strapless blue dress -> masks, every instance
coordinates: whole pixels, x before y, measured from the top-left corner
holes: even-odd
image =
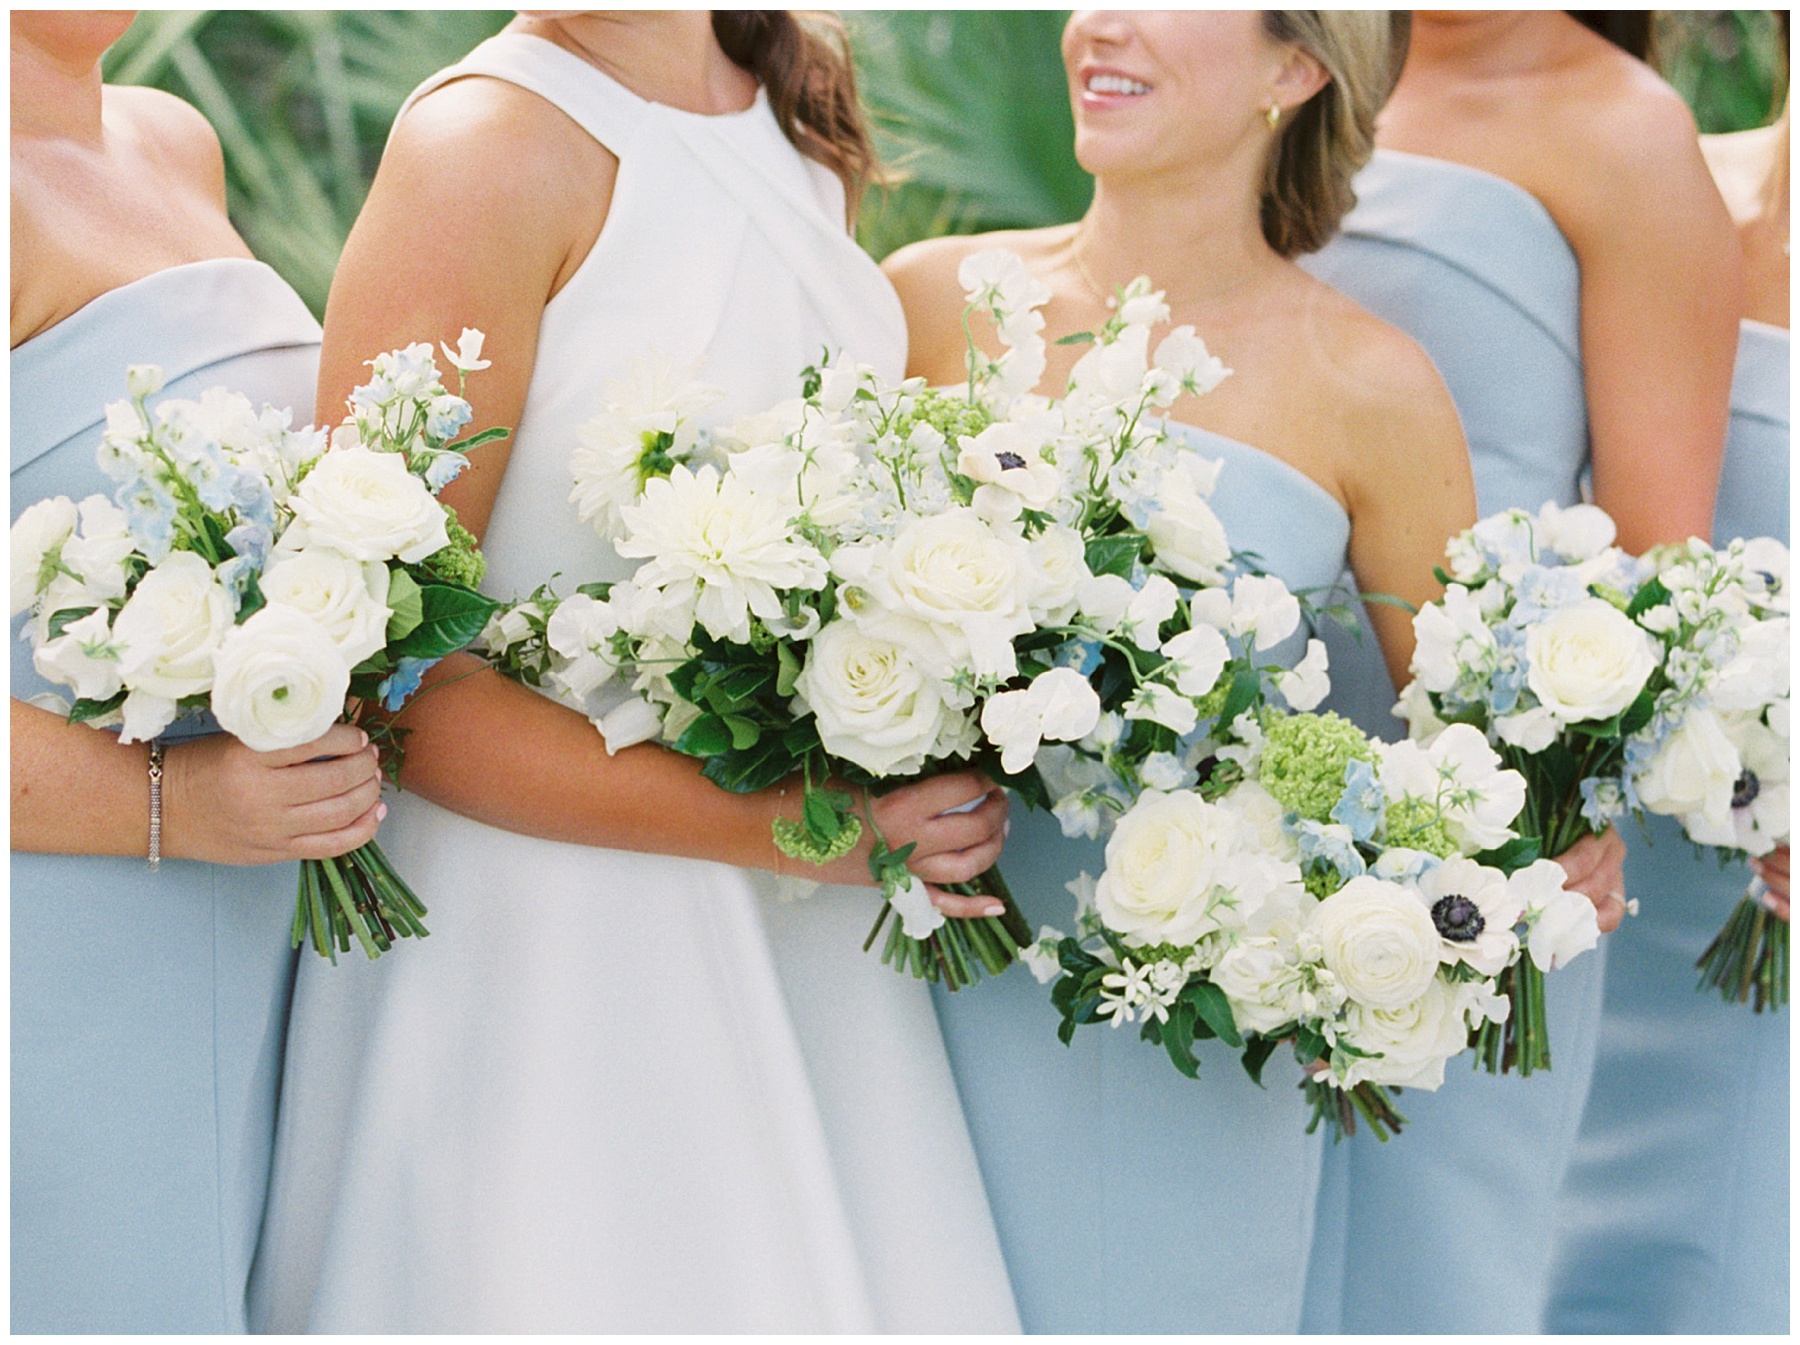
[[[1021,968],[956,994],[936,993],[936,1005],[1024,1326],[1030,1332],[1292,1332],[1298,1328],[1321,1150],[1320,1136],[1308,1136],[1298,1068],[1289,1051],[1270,1059],[1261,1089],[1249,1081],[1234,1053],[1214,1041],[1200,1043],[1201,1080],[1178,1075],[1161,1051],[1139,1040],[1135,1029],[1084,1028],[1067,1048],[1056,1037],[1058,1018],[1046,989]],[[1172,425],[1201,455],[1225,461],[1212,503],[1236,549],[1258,553],[1263,567],[1297,589],[1330,585],[1343,568],[1350,522],[1332,495],[1296,469],[1255,449],[1187,425]],[[1003,869],[1030,925],[1073,929],[1073,899],[1064,886],[1080,872],[1101,873],[1105,850],[1100,842],[1066,839],[1048,813],[1015,811]]]
[[[1410,1125],[1385,1146],[1360,1135],[1327,1154],[1304,1327],[1315,1332],[1534,1332],[1549,1291],[1554,1211],[1592,1078],[1607,940],[1599,948],[1545,981],[1555,1068],[1527,1079],[1452,1068],[1439,1092],[1407,1091],[1398,1102]],[[1518,186],[1492,174],[1432,158],[1381,150],[1354,182],[1359,201],[1337,238],[1303,266],[1419,342],[1434,360],[1455,402],[1469,443],[1480,513],[1577,502],[1590,451],[1579,333],[1579,268],[1574,254],[1544,205]],[[1404,726],[1389,714],[1395,692],[1372,644],[1330,638],[1333,706],[1384,737],[1403,736]]]
[[[16,1332],[244,1332],[245,1288],[266,1198],[278,1079],[295,956],[288,945],[296,866],[245,868],[168,860],[153,874],[142,859],[14,853],[11,857],[11,1327]],[[11,353],[11,492],[14,515],[44,497],[113,492],[95,460],[107,402],[122,398],[127,364],[159,363],[169,376],[164,396],[191,396],[219,384],[311,420],[321,331],[296,294],[267,266],[244,259],[217,259],[171,268],[104,294]],[[20,700],[53,689],[37,675],[14,620],[10,690]],[[182,724],[166,738],[203,730]]]
[[[1558,1333],[1786,1333],[1789,1321],[1789,1053],[1792,1010],[1760,1014],[1696,988],[1695,962],[1746,890],[1748,867],[1696,856],[1674,819],[1658,817],[1630,839],[1626,890],[1641,901],[1641,914],[1615,936],[1607,974],[1598,1061],[1557,1225],[1555,1290],[1544,1329]],[[1748,321],[1743,325],[1733,384],[1730,429],[1715,518],[1714,541],[1765,535],[1789,539],[1790,337],[1786,330]]]

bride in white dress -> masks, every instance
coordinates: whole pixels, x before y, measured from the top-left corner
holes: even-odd
[[[928,996],[860,949],[875,897],[841,887],[784,908],[759,895],[760,868],[776,866],[768,822],[797,795],[730,796],[699,778],[693,762],[648,744],[610,757],[585,718],[464,664],[415,704],[404,780],[383,843],[430,907],[431,938],[370,963],[305,959],[291,1019],[273,1191],[252,1287],[252,1322],[262,1331],[1016,1331],[1018,1319]],[[637,355],[659,349],[727,393],[711,414],[724,420],[796,394],[798,371],[828,347],[898,377],[906,342],[897,298],[845,231],[845,190],[868,166],[844,50],[783,14],[660,13],[527,15],[412,95],[343,259],[328,307],[319,406],[338,407],[372,352],[481,327],[493,365],[469,382],[480,422],[518,426],[447,494],[486,545],[492,594],[523,594],[560,570],[565,585],[628,572],[568,503],[574,433]],[[895,792],[876,811],[892,843],[917,840],[913,869],[932,883],[970,878],[998,856],[1006,803],[980,776],[959,773]],[[939,896],[951,913],[987,913],[986,899]],[[827,875],[855,883],[862,860],[852,855]]]

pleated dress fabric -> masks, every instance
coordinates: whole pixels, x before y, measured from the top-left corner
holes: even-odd
[[[11,857],[11,1327],[16,1332],[198,1333],[244,1331],[246,1285],[267,1193],[279,1069],[295,958],[289,944],[297,866],[236,867],[167,859],[152,873],[143,859],[14,853]],[[108,292],[11,352],[11,486],[13,514],[48,496],[82,497],[116,490],[95,463],[107,402],[123,399],[128,364],[158,363],[169,380],[157,399],[190,397],[219,385],[310,420],[317,377],[319,328],[299,298],[270,268],[248,259],[224,258],[170,268]],[[20,617],[13,622],[11,689],[17,699],[66,691],[36,674]],[[163,737],[171,742],[208,730],[206,720],[177,722]]]
[[[369,964],[304,966],[296,994],[270,1221],[253,1293],[257,1328],[276,1331],[1016,1331],[1017,1318],[927,992],[860,951],[875,897],[841,888],[780,908],[757,876],[724,865],[536,840],[483,825],[403,794],[383,827],[383,843],[429,907],[430,937]],[[724,421],[798,395],[800,370],[831,348],[898,378],[905,361],[903,318],[892,288],[846,234],[838,181],[791,148],[761,94],[745,113],[703,117],[644,101],[573,55],[535,37],[503,33],[421,87],[414,99],[452,79],[476,74],[511,82],[555,104],[620,161],[609,217],[586,262],[543,312],[535,369],[485,543],[491,594],[521,596],[560,571],[562,586],[630,573],[568,501],[576,426],[599,411],[609,382],[651,351],[698,367],[698,378],[726,392],[708,415]]]
[[[1256,1087],[1231,1051],[1216,1041],[1199,1043],[1200,1081],[1179,1076],[1162,1050],[1139,1039],[1136,1028],[1085,1027],[1065,1047],[1056,1036],[1059,1017],[1044,986],[1017,969],[957,993],[934,992],[1025,1328],[1033,1333],[1138,1333],[1293,1332],[1298,1328],[1320,1162],[1321,1136],[1307,1134],[1299,1068],[1289,1051],[1275,1054]],[[1225,462],[1212,502],[1235,550],[1257,552],[1265,569],[1296,589],[1331,584],[1344,566],[1350,522],[1334,496],[1282,460],[1207,431],[1171,423],[1200,456]],[[1074,931],[1074,900],[1065,885],[1083,871],[1098,877],[1105,863],[1102,842],[1065,838],[1051,815],[1015,809],[1002,868],[1029,924]],[[1302,651],[1297,636],[1281,654],[1291,663]]]
[[[1387,1145],[1361,1134],[1327,1152],[1305,1324],[1313,1332],[1535,1332],[1549,1294],[1555,1214],[1593,1073],[1607,944],[1545,979],[1554,1068],[1526,1079],[1477,1073],[1454,1064],[1436,1093],[1409,1090],[1398,1099],[1406,1130]],[[1590,453],[1579,332],[1580,274],[1574,253],[1545,207],[1518,185],[1480,170],[1421,156],[1379,149],[1355,183],[1358,201],[1338,237],[1302,265],[1420,343],[1443,375],[1468,437],[1480,514],[1576,503]],[[1373,647],[1330,636],[1332,705],[1383,737],[1404,737],[1404,724],[1390,715],[1395,690]],[[1397,445],[1391,471],[1406,472],[1404,446]]]
[[[1697,992],[1695,962],[1743,895],[1751,876],[1746,865],[1697,855],[1674,819],[1658,817],[1629,836],[1626,887],[1642,908],[1612,939],[1596,1070],[1558,1220],[1555,1289],[1544,1329],[1572,1333],[1786,1333],[1789,1328],[1789,1061],[1791,1010],[1757,1015],[1748,1004],[1728,1004],[1712,989]],[[1787,330],[1745,321],[1734,374],[1730,429],[1715,516],[1714,540],[1789,535],[1790,339]]]

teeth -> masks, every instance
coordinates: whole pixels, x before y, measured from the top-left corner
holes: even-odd
[[[1122,76],[1109,74],[1099,74],[1090,77],[1086,84],[1089,92],[1134,95],[1147,94],[1150,90],[1147,84]]]

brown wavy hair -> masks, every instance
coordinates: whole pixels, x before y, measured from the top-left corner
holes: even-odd
[[[857,88],[847,33],[836,16],[820,11],[712,11],[712,28],[726,56],[760,80],[781,130],[800,152],[831,170],[844,184],[847,213],[852,221],[866,185],[879,178],[879,164]]]

